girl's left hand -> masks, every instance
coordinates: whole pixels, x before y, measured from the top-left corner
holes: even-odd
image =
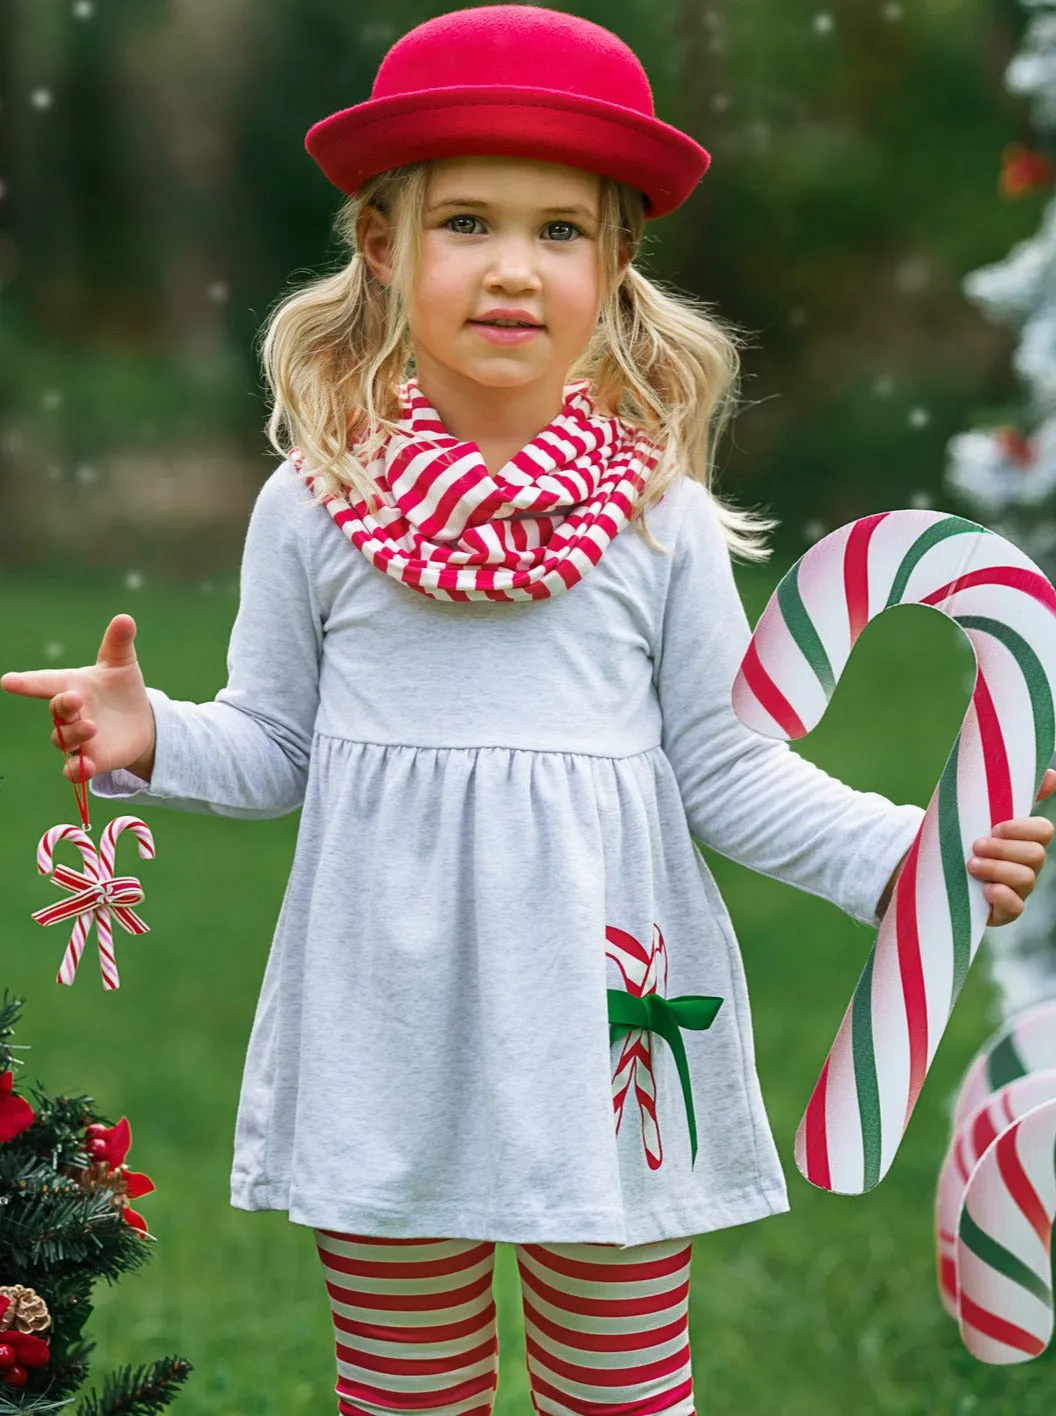
[[[1026,899],[1034,890],[1038,876],[1046,860],[1046,848],[1053,838],[1054,824],[1045,817],[1033,816],[1013,819],[995,825],[991,836],[977,840],[973,846],[974,853],[966,865],[972,877],[986,882],[983,895],[992,905],[987,927],[999,927],[1017,919],[1023,912]],[[1036,800],[1041,801],[1056,792],[1056,771],[1047,770]]]

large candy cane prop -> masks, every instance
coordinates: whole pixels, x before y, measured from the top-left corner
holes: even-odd
[[[133,816],[121,816],[108,823],[101,834],[99,850],[83,828],[68,824],[50,828],[37,845],[37,867],[42,875],[54,871],[53,882],[77,893],[32,914],[32,918],[45,927],[73,917],[73,930],[57,976],[57,982],[72,985],[93,919],[96,926],[103,987],[107,990],[118,989],[120,980],[114,954],[111,909],[123,928],[134,935],[149,932],[149,926],[129,907],[145,898],[139,880],[134,876],[114,876],[117,837],[127,828],[137,837],[140,857],[153,859],[155,851],[152,835],[146,823]],[[59,840],[70,840],[79,848],[84,862],[83,873],[61,864],[54,866],[54,851]]]
[[[972,1060],[958,1089],[952,1120],[953,1129],[960,1127],[971,1112],[1006,1083],[1034,1072],[1056,1068],[1056,1000],[1049,1000],[1016,1013],[988,1040]]]
[[[974,1166],[994,1140],[1012,1123],[1043,1102],[1056,1100],[1056,1069],[1049,1069],[1019,1077],[1001,1087],[972,1111],[955,1131],[941,1169],[936,1198],[935,1220],[940,1298],[950,1316],[957,1316],[956,1246],[958,1222],[968,1182]]]
[[[894,895],[796,1135],[796,1162],[803,1176],[822,1189],[858,1194],[873,1188],[890,1166],[986,924],[989,908],[979,883],[966,872],[973,841],[1001,821],[1030,813],[1056,740],[1053,693],[1056,676],[1056,591],[1035,564],[1014,545],[973,522],[936,512],[905,510],[871,516],[838,529],[813,546],[780,581],[756,627],[733,686],[733,708],[745,723],[766,737],[801,738],[821,719],[856,640],[869,620],[898,604],[922,604],[943,612],[963,628],[976,654],[977,672],[970,706],[898,879]]]
[[[1052,1333],[1051,1248],[1052,1225],[1056,1210],[1056,1100],[1043,1102],[1009,1125],[988,1147],[969,1177],[959,1218],[956,1257],[957,1304],[961,1337],[967,1349],[980,1360],[992,1364],[1020,1363],[1036,1356],[1047,1346]]]

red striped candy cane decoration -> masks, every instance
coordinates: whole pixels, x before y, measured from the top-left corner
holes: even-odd
[[[756,627],[732,688],[733,708],[746,724],[767,737],[802,738],[821,718],[858,636],[869,621],[897,604],[922,604],[941,611],[962,627],[973,647],[978,668],[971,703],[898,880],[893,897],[797,1133],[796,1162],[803,1176],[822,1189],[858,1194],[874,1188],[891,1164],[989,916],[982,885],[965,868],[975,838],[988,835],[995,823],[1030,812],[1056,742],[1053,689],[1056,678],[1056,592],[1037,566],[1014,545],[975,523],[933,511],[901,510],[863,518],[832,533],[811,548],[779,583]]]
[[[1044,1101],[1056,1100],[1056,1069],[1048,1069],[1017,1078],[1001,1087],[972,1111],[955,1131],[941,1169],[937,1191],[935,1217],[938,1257],[938,1277],[941,1302],[951,1316],[957,1316],[956,1251],[957,1225],[967,1183],[976,1163],[995,1139],[1014,1121]]]
[[[956,1263],[958,1316],[962,1340],[970,1353],[983,1362],[1002,1365],[1022,1362],[1041,1354],[1052,1335],[1051,1247],[1052,1225],[1056,1210],[1056,1099],[1041,1103],[1005,1128],[985,1151],[969,1177],[959,1218]]]
[[[613,1096],[617,1135],[622,1121],[625,1103],[632,1084],[640,1112],[643,1143],[648,1167],[655,1170],[663,1163],[663,1153],[656,1108],[656,1088],[652,1062],[653,1037],[646,1029],[636,1029],[625,1035],[613,1077]],[[663,935],[655,922],[652,931],[652,947],[648,950],[631,934],[611,926],[606,927],[607,957],[614,962],[622,977],[627,991],[637,998],[653,992],[666,998],[667,978],[667,955]]]
[[[114,876],[117,835],[129,828],[138,839],[140,857],[153,858],[156,852],[148,825],[135,816],[123,816],[109,822],[102,832],[99,850],[83,828],[69,824],[50,828],[37,845],[37,867],[42,875],[54,871],[53,882],[77,893],[31,915],[34,920],[45,926],[73,917],[74,927],[55,981],[72,986],[92,921],[96,924],[103,988],[110,991],[119,987],[119,977],[114,951],[110,910],[127,931],[134,934],[149,932],[149,926],[129,907],[145,898],[138,878],[131,876]],[[85,869],[81,873],[61,864],[54,865],[54,848],[63,838],[71,841],[80,849]]]
[[[1032,1072],[1056,1068],[1056,1000],[1049,1000],[1017,1012],[985,1043],[970,1064],[958,1089],[952,1121],[953,1128],[959,1127],[970,1113],[990,1095],[1008,1082]]]

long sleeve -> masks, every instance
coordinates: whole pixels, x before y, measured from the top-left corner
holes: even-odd
[[[155,760],[150,785],[125,769],[95,775],[88,787],[98,797],[223,816],[262,819],[286,814],[303,803],[319,692],[319,670],[323,639],[323,618],[314,593],[305,551],[304,510],[309,494],[288,463],[282,463],[261,488],[252,511],[245,538],[240,577],[240,599],[227,654],[228,684],[207,704],[173,699],[157,688],[147,689],[156,724]]]
[[[731,706],[732,685],[752,632],[737,590],[722,529],[705,488],[687,478],[684,514],[675,543],[655,669],[663,720],[662,744],[678,782],[690,830],[702,843],[760,873],[826,899],[862,923],[878,925],[876,908],[886,883],[910,845],[926,813],[916,805],[897,806],[880,794],[854,790],[795,752],[787,742],[763,738],[742,724]]]

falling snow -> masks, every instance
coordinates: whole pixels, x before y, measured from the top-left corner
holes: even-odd
[[[875,396],[885,398],[889,397],[893,394],[895,385],[891,376],[887,375],[882,375],[877,377],[873,384],[873,391]]]
[[[931,416],[929,411],[921,407],[918,407],[911,410],[907,420],[912,427],[919,428],[927,426],[931,420]]]
[[[137,590],[143,587],[143,577],[138,571],[130,571],[125,574],[122,582],[125,589],[132,590]]]
[[[80,483],[84,485],[89,485],[97,482],[99,475],[97,470],[92,464],[79,464],[75,470],[75,479]]]
[[[86,19],[91,18],[94,13],[94,5],[91,0],[76,0],[73,6],[73,13],[76,19]]]
[[[820,539],[826,534],[827,528],[825,523],[819,520],[811,520],[804,524],[802,530],[803,538],[812,543]]]
[[[43,88],[38,88],[33,91],[31,95],[31,104],[40,111],[51,107],[53,102],[53,95],[50,89]]]
[[[50,641],[45,644],[43,652],[46,658],[54,660],[61,657],[65,654],[65,649],[63,645],[54,641]]]
[[[54,389],[49,389],[44,392],[41,397],[41,406],[47,410],[53,410],[58,408],[61,404],[63,400],[63,396],[60,390]]]
[[[816,33],[821,34],[826,34],[831,33],[834,28],[834,21],[832,15],[827,12],[822,12],[814,17],[813,23],[813,27]]]

